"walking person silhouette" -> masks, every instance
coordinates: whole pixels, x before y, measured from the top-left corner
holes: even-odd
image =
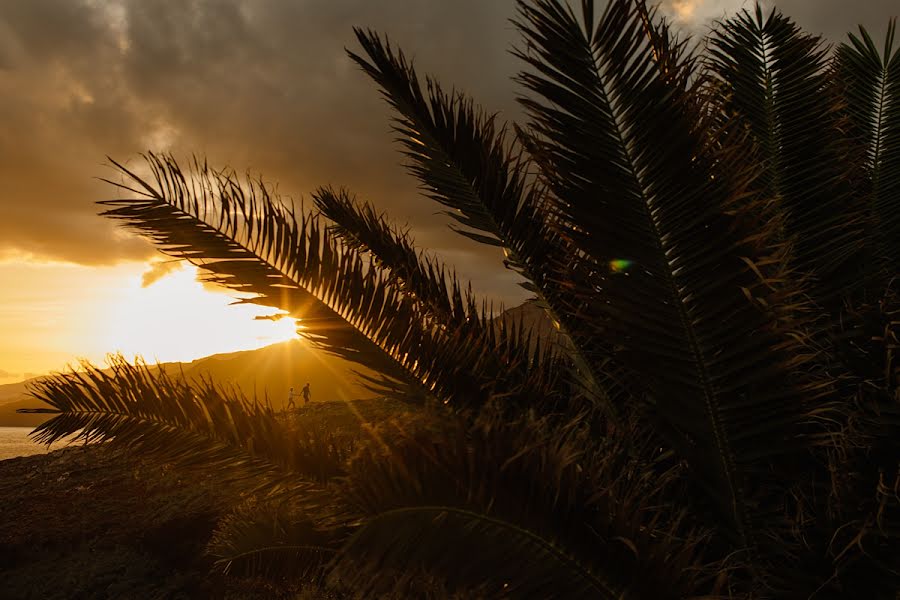
[[[310,401],[310,385],[308,382],[302,389],[302,393],[304,400],[304,404],[308,404]]]
[[[288,403],[287,410],[296,409],[296,405],[294,401],[295,394],[294,393],[293,389],[295,388],[291,387],[289,393]]]

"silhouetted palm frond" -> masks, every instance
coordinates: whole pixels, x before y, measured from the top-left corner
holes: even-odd
[[[863,171],[866,182],[865,198],[870,219],[867,238],[872,263],[866,271],[875,275],[876,293],[884,289],[900,269],[900,214],[896,209],[900,194],[900,47],[895,48],[896,19],[890,21],[882,54],[864,28],[860,27],[860,37],[850,34],[850,43],[842,43],[836,50],[834,71],[845,102],[845,112],[851,124],[849,131],[851,140],[863,158]]]
[[[391,225],[384,214],[378,214],[369,202],[360,203],[344,189],[337,191],[330,188],[319,188],[314,195],[315,204],[321,213],[335,224],[330,226],[331,231],[350,247],[371,254],[404,291],[421,303],[423,312],[429,315],[437,323],[455,327],[464,327],[471,321],[482,321],[470,289],[463,293],[456,277],[434,259],[425,257],[416,248],[408,233],[399,231]]]
[[[819,304],[834,313],[840,308],[843,296],[866,283],[859,273],[865,259],[863,255],[865,230],[862,207],[847,175],[853,168],[839,134],[839,99],[831,89],[826,46],[820,38],[806,34],[792,21],[774,9],[767,17],[758,5],[754,15],[745,10],[717,24],[709,39],[709,68],[724,84],[720,106],[730,118],[742,122],[754,139],[759,170],[753,190],[774,204],[781,217],[779,238],[792,244],[791,266],[800,273],[814,276],[807,284],[808,291]]]
[[[415,71],[401,51],[396,52],[374,32],[356,29],[357,38],[370,60],[350,52],[351,56],[382,89],[383,94],[396,111],[395,128],[407,157],[411,159],[409,169],[420,181],[427,196],[449,208],[446,214],[465,227],[453,229],[470,239],[504,249],[506,266],[525,277],[522,287],[538,295],[540,303],[564,338],[571,341],[561,345],[572,361],[577,373],[576,379],[586,394],[609,414],[616,412],[602,383],[609,377],[600,367],[610,353],[597,334],[603,329],[572,303],[571,286],[592,289],[589,273],[583,271],[571,250],[553,225],[556,217],[544,202],[541,188],[528,184],[527,163],[511,146],[504,127],[498,130],[495,119],[476,108],[472,100],[457,92],[445,93],[434,79],[427,79],[427,92],[423,91]]]
[[[721,168],[729,150],[707,144],[706,118],[685,79],[668,77],[671,61],[661,60],[645,37],[643,1],[613,0],[595,24],[587,7],[580,20],[569,7],[551,0],[521,1],[518,25],[527,46],[518,53],[533,69],[518,78],[531,95],[520,100],[529,113],[538,161],[567,222],[574,223],[573,244],[597,267],[598,285],[590,310],[608,316],[608,335],[625,349],[619,356],[647,382],[669,441],[695,467],[698,479],[737,537],[750,544],[763,517],[753,507],[780,486],[767,480],[765,463],[796,454],[808,441],[800,434],[817,406],[822,384],[796,376],[803,365],[788,336],[793,323],[784,323],[747,301],[748,289],[770,307],[780,299],[766,282],[783,277],[778,258],[766,254],[765,238],[770,232],[749,230],[736,213],[738,201],[746,195],[750,167],[740,161]]]
[[[536,400],[552,395],[558,375],[553,368],[536,368],[541,359],[509,338],[505,353],[497,353],[497,345],[487,339],[467,337],[466,332],[433,327],[412,296],[405,295],[376,265],[363,260],[358,251],[340,245],[314,216],[299,217],[275,199],[261,181],[251,181],[246,190],[231,172],[217,172],[196,163],[194,172],[186,176],[172,157],[147,156],[156,186],[152,185],[118,163],[113,163],[140,188],[114,184],[139,196],[101,202],[109,208],[103,215],[118,220],[152,240],[164,253],[190,261],[205,270],[212,281],[259,297],[246,300],[285,309],[301,320],[301,333],[317,347],[370,369],[376,376],[363,374],[363,382],[379,393],[410,400],[429,396],[454,407],[478,406],[498,395]]]
[[[383,346],[386,333],[414,326],[416,319],[411,309],[351,252],[341,252],[315,219],[297,215],[278,201],[261,180],[242,185],[232,171],[217,172],[195,161],[193,172],[185,174],[172,157],[149,154],[145,159],[153,175],[153,185],[117,162],[112,161],[135,187],[109,182],[138,196],[100,202],[109,209],[101,214],[118,221],[152,240],[162,250],[173,257],[186,259],[202,268],[209,281],[255,295],[252,302],[277,307],[301,320],[301,333],[318,347],[347,360],[360,364],[383,376],[384,387],[376,391],[396,396],[415,397],[425,393],[419,381]],[[376,328],[385,333],[379,338],[365,335]],[[383,326],[394,318],[394,328]]]
[[[377,214],[369,203],[359,204],[346,192],[320,188],[315,195],[315,202],[322,214],[334,222],[331,230],[353,248],[369,253],[407,295],[415,299],[430,323],[447,333],[466,339],[466,345],[484,344],[488,353],[503,357],[510,370],[518,370],[525,379],[533,372],[565,372],[565,367],[559,355],[565,353],[567,339],[558,340],[558,336],[541,336],[522,320],[498,319],[489,308],[483,307],[479,310],[470,288],[464,292],[455,276],[434,258],[427,258],[417,252],[407,234],[399,232],[389,224],[385,216]],[[559,398],[577,411],[577,400],[562,393]],[[569,380],[572,394],[585,387]],[[544,392],[550,395],[550,388],[544,385]]]
[[[236,479],[245,478],[271,489],[306,481],[323,483],[345,472],[345,464],[353,448],[330,440],[327,432],[288,430],[270,409],[246,398],[236,389],[221,387],[206,379],[189,382],[182,377],[173,377],[161,366],[152,369],[143,363],[132,365],[120,356],[111,357],[108,372],[84,362],[82,370],[39,379],[31,385],[31,396],[51,406],[58,415],[35,428],[34,441],[48,444],[74,434],[88,441],[107,441],[178,465],[221,469],[225,477],[231,472]]]

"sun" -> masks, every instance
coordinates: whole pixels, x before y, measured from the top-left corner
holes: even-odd
[[[674,0],[672,3],[672,7],[678,20],[685,21],[691,20],[699,5],[702,4],[703,0]]]
[[[140,277],[130,278],[117,294],[113,302],[104,302],[97,320],[99,333],[95,342],[109,352],[121,352],[127,357],[139,355],[150,361],[189,361],[213,354],[255,349],[278,342],[297,339],[297,326],[293,318],[275,320],[258,318],[273,315],[276,311],[253,305],[235,303],[235,294],[227,290],[213,291],[198,281],[196,267],[188,266],[171,272],[148,285],[142,285]]]

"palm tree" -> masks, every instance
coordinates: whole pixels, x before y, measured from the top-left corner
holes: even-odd
[[[60,413],[36,431],[46,442],[74,432],[148,451],[175,462],[216,465],[266,496],[268,509],[240,512],[222,524],[211,547],[227,570],[292,577],[339,593],[584,598],[893,598],[900,588],[900,404],[894,360],[900,299],[893,286],[900,256],[900,111],[900,56],[891,22],[882,51],[864,30],[833,52],[778,12],[744,11],[716,25],[702,46],[680,37],[642,0],[610,0],[599,13],[591,0],[575,9],[561,0],[519,0],[515,23],[521,34],[519,84],[528,121],[510,128],[483,112],[466,96],[419,77],[404,55],[374,31],[356,30],[363,54],[349,53],[392,105],[399,142],[426,197],[445,206],[460,235],[504,249],[507,261],[555,325],[554,343],[534,338],[522,323],[499,323],[438,259],[418,252],[410,236],[348,191],[321,187],[313,194],[318,214],[296,214],[259,179],[246,181],[197,161],[187,173],[171,157],[148,154],[149,179],[118,163],[125,197],[104,202],[105,214],[153,240],[165,253],[201,266],[213,282],[258,295],[251,301],[285,309],[304,323],[303,335],[319,348],[359,364],[364,381],[379,393],[428,407],[421,423],[385,429],[354,452],[322,431],[289,431],[258,405],[205,381],[196,387],[118,360],[111,375],[92,368],[40,383],[33,393]]]

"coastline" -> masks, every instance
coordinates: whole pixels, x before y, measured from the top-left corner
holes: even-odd
[[[16,458],[24,457],[42,454],[46,454],[52,451],[65,447],[65,443],[57,443],[51,448],[33,441],[28,436],[34,429],[33,427],[23,426],[8,426],[0,425],[0,461],[10,460]]]

